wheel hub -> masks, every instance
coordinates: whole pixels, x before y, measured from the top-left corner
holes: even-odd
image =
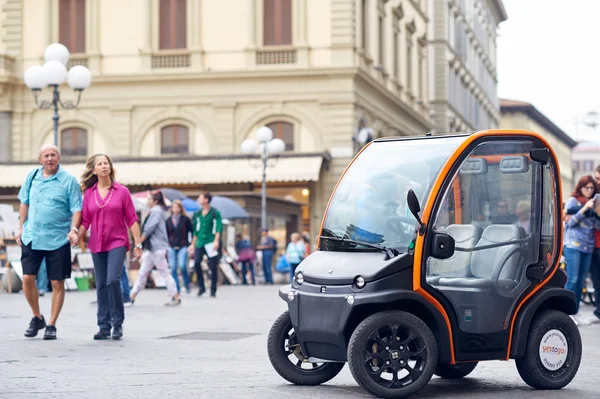
[[[398,360],[400,358],[400,354],[397,350],[393,350],[395,351],[392,351],[390,355],[393,360]]]

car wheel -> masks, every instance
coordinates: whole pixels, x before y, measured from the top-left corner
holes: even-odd
[[[401,311],[386,311],[369,316],[357,326],[350,339],[348,351],[348,359],[349,367],[354,378],[360,386],[375,396],[386,398],[402,398],[418,393],[430,380],[438,360],[437,343],[431,331],[421,319],[409,313]]]
[[[457,379],[462,378],[470,374],[477,366],[478,362],[471,362],[469,363],[464,363],[452,365],[450,364],[438,364],[434,372],[434,374],[444,379]]]
[[[525,356],[516,360],[517,370],[524,381],[533,388],[540,389],[560,389],[569,384],[577,373],[581,361],[582,349],[582,343],[579,331],[572,319],[565,313],[554,310],[545,310],[536,315],[531,325],[527,341]]]
[[[317,363],[309,362],[307,357],[303,354],[293,327],[289,313],[286,310],[274,323],[270,330],[267,343],[269,360],[278,374],[286,380],[297,385],[318,385],[327,382],[336,376],[342,369],[345,363],[341,362]]]

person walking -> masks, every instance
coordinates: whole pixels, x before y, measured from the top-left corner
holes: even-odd
[[[271,285],[273,284],[272,263],[277,250],[277,242],[274,238],[269,235],[269,230],[266,228],[261,228],[261,236],[260,245],[257,246],[256,249],[262,251],[262,265],[265,278],[265,283]]]
[[[299,233],[292,233],[289,240],[291,240],[286,249],[286,257],[291,267],[290,271],[291,275],[291,281],[293,280],[296,268],[300,264],[303,259],[305,255],[305,244],[301,237]]]
[[[579,308],[583,289],[589,270],[592,259],[592,255],[594,248],[594,230],[600,230],[600,220],[594,205],[593,197],[597,190],[594,179],[590,176],[584,176],[579,181],[570,197],[565,204],[565,210],[583,205],[579,211],[568,218],[565,223],[566,227],[564,235],[564,254],[566,261],[567,282],[565,288],[575,293],[576,299],[576,314],[571,316],[577,325],[582,324],[589,324],[589,321],[580,317]]]
[[[201,264],[203,257],[206,253],[211,276],[211,297],[216,297],[217,284],[218,278],[218,263],[220,258],[221,250],[220,240],[222,232],[222,220],[220,212],[211,206],[212,195],[208,192],[204,192],[198,197],[197,202],[202,208],[195,212],[192,219],[193,228],[194,228],[192,244],[188,248],[188,252],[194,255],[194,264],[198,279],[199,289],[198,296],[202,295],[206,292],[204,278]]]
[[[77,180],[60,166],[60,151],[56,146],[47,144],[41,147],[38,159],[42,166],[30,172],[19,192],[20,207],[19,211],[20,227],[16,237],[17,244],[22,248],[21,261],[23,272],[23,288],[25,296],[33,313],[33,317],[25,333],[25,337],[35,337],[41,329],[45,329],[44,340],[53,340],[57,338],[56,323],[64,303],[65,291],[64,280],[71,277],[71,245],[77,241],[77,227],[80,223],[82,203],[82,197]],[[51,317],[47,325],[39,307],[39,295],[36,283],[36,277],[44,259],[46,263],[48,277],[51,281],[52,291]]]
[[[112,339],[117,340],[123,336],[124,308],[121,281],[126,254],[130,247],[128,228],[132,232],[136,245],[135,252],[141,257],[141,239],[137,216],[130,191],[115,180],[115,172],[111,158],[104,154],[96,154],[88,158],[81,180],[81,188],[83,192],[83,206],[79,238],[83,237],[88,229],[90,233],[88,247],[92,255],[96,282],[97,306],[97,323],[99,330],[94,336],[95,341],[110,339],[112,330]]]
[[[188,247],[190,244],[190,236],[193,230],[192,222],[185,211],[183,204],[180,200],[173,200],[171,207],[171,215],[166,222],[167,233],[169,241],[168,257],[172,275],[176,283],[177,291],[181,293],[178,274],[178,268],[181,272],[186,291],[190,294],[190,279],[187,266],[188,256]]]
[[[243,237],[241,233],[237,233],[236,236],[235,251],[236,249],[238,260],[241,264],[242,285],[248,285],[247,278],[247,272],[250,271],[251,275],[252,285],[256,285],[254,266],[256,255],[253,249],[250,241],[247,237]]]
[[[153,268],[156,267],[161,276],[166,281],[168,292],[172,300],[164,306],[176,306],[181,304],[181,299],[175,281],[169,271],[169,266],[167,262],[166,255],[169,245],[165,222],[163,217],[166,206],[162,192],[158,189],[149,193],[147,201],[150,212],[143,223],[141,240],[144,250],[141,260],[141,265],[138,277],[130,294],[132,304],[134,304],[136,298],[139,292],[145,287],[148,276]]]

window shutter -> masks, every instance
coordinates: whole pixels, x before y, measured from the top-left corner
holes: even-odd
[[[85,53],[86,49],[86,0],[75,0],[75,10],[76,10],[73,14],[75,15],[75,19],[70,22],[76,27],[70,31],[75,33],[75,37],[71,39],[71,40],[74,45],[74,49],[76,53]]]
[[[277,44],[275,42],[275,4],[277,0],[263,0],[263,44],[266,46]]]
[[[279,0],[280,4],[280,10],[281,14],[279,27],[280,35],[280,39],[278,44],[283,45],[292,45],[292,0]]]
[[[293,124],[287,122],[279,121],[277,122],[273,122],[267,125],[273,132],[273,137],[278,138],[284,141],[285,145],[285,151],[294,151],[294,129]]]
[[[169,49],[170,47],[169,35],[170,31],[170,0],[160,0],[159,13],[159,49]]]
[[[71,0],[60,0],[59,7],[59,42],[66,46],[70,51],[73,51],[73,48],[70,42],[70,20]]]
[[[187,31],[186,27],[187,23],[186,14],[186,0],[176,0],[175,11],[175,39],[174,48],[184,49],[187,48]]]

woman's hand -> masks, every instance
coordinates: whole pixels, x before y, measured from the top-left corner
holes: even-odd
[[[141,258],[143,250],[141,249],[137,247],[136,246],[133,250],[134,257],[139,260]]]
[[[583,210],[585,210],[592,209],[594,205],[594,199],[591,199],[584,205]]]

